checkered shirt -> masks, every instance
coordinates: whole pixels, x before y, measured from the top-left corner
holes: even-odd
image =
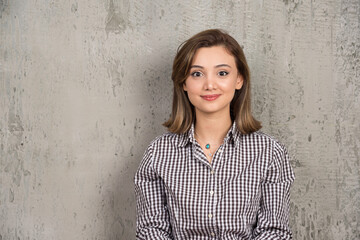
[[[136,230],[136,239],[146,240],[193,239],[215,239],[228,240],[232,239],[243,240],[254,239],[258,240],[285,239],[293,239],[289,226],[289,214],[290,186],[295,179],[286,148],[272,137],[260,132],[256,132],[249,134],[240,134],[234,123],[226,136],[223,143],[213,155],[212,164],[208,161],[204,153],[194,137],[194,126],[185,134],[167,133],[155,139],[146,150],[135,176],[136,209],[137,213]]]

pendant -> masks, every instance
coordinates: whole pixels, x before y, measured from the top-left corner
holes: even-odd
[[[208,149],[210,149],[210,144],[206,144],[205,148]]]

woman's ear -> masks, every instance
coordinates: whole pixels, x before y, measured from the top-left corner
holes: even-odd
[[[240,90],[242,88],[244,79],[243,78],[241,74],[239,74],[236,80],[236,84],[235,88],[238,90]]]
[[[183,84],[183,90],[186,91],[187,91],[187,88],[185,82]]]

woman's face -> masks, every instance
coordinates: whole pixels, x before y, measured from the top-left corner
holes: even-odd
[[[222,46],[215,46],[211,47],[204,47],[197,50],[191,65],[190,74],[184,83],[183,88],[187,93],[190,101],[195,108],[196,115],[203,114],[230,114],[230,103],[233,98],[236,89],[241,89],[243,82],[242,76],[238,73],[234,57]]]

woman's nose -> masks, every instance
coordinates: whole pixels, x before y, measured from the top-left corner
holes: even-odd
[[[205,90],[211,90],[216,89],[216,80],[214,76],[208,75],[207,77],[206,75],[205,81],[205,85],[204,83]]]

